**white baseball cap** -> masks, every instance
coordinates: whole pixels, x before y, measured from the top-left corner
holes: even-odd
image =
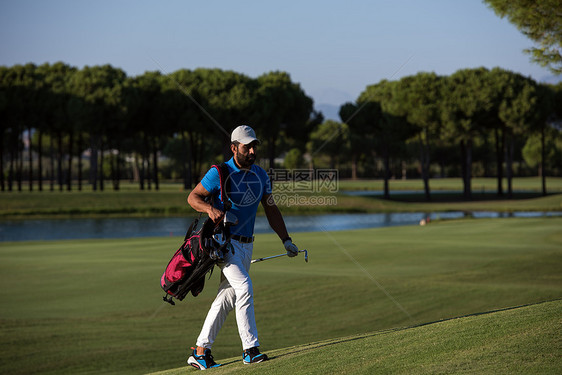
[[[257,139],[255,132],[250,126],[245,125],[242,125],[235,128],[231,135],[231,143],[236,141],[246,145],[254,141],[261,143],[259,139]]]

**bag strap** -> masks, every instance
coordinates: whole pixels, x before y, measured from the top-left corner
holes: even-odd
[[[218,165],[213,165],[212,167],[216,168],[218,172],[220,181],[220,193],[222,204],[223,202],[224,210],[226,211],[230,210],[232,206],[231,202],[229,199],[230,185],[230,181],[229,176],[230,172],[226,163],[224,162]]]
[[[184,238],[184,242],[189,238],[190,238],[192,234],[196,228],[198,224],[200,219],[201,219],[202,213],[199,213],[199,215],[190,225],[188,229]]]

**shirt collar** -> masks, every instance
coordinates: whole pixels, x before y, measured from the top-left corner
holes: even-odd
[[[246,170],[243,171],[237,166],[235,160],[234,162],[234,157],[231,157],[226,163],[232,169],[234,173],[242,172],[246,172]],[[255,164],[252,164],[248,171],[250,171],[254,173],[256,172],[255,168],[256,168]]]
[[[231,159],[227,161],[226,165],[227,164],[232,168],[233,172],[240,172],[240,170],[236,164],[234,160],[234,157],[231,157]]]

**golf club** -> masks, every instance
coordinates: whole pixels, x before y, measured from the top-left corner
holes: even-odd
[[[252,264],[254,263],[263,261],[280,257],[289,255],[286,253],[282,253],[284,254],[280,254],[267,257],[264,257],[252,260],[251,262]],[[308,251],[306,250],[300,250],[297,252],[304,252],[304,256],[305,262],[308,262]]]
[[[236,216],[236,215],[229,211],[227,211],[224,216],[223,221],[224,226],[234,226],[238,224],[238,219]]]

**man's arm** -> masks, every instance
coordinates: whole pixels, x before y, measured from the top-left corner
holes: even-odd
[[[267,218],[270,226],[277,234],[282,241],[287,252],[288,256],[293,257],[298,254],[298,250],[297,246],[292,243],[292,239],[289,237],[284,220],[281,213],[274,200],[273,195],[269,194],[264,194],[261,201]]]
[[[281,213],[274,200],[273,195],[269,194],[264,194],[261,201],[263,207],[270,226],[277,234],[282,241],[284,241],[289,238],[285,223]]]
[[[187,199],[188,204],[194,209],[199,212],[207,213],[209,217],[215,222],[221,219],[224,214],[222,211],[214,207],[209,203],[204,200],[212,195],[204,188],[200,182],[196,186],[189,195]]]

